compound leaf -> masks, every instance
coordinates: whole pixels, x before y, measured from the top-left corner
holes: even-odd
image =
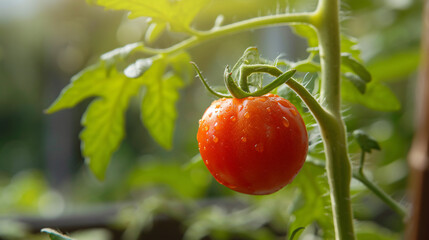
[[[168,23],[171,28],[171,30],[179,32],[187,32],[191,23],[200,10],[208,3],[208,0],[160,0],[156,1],[150,0],[97,0],[97,4],[105,7],[109,9],[130,11],[129,18],[135,18],[144,16],[149,17],[158,22],[163,22]]]

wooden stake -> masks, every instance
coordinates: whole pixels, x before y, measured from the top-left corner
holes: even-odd
[[[412,203],[412,209],[407,228],[407,235],[405,239],[414,240],[429,240],[429,1],[425,1],[424,13],[423,15],[422,52],[419,78],[417,87],[416,126],[415,134],[411,150],[408,159],[410,167],[410,199]]]

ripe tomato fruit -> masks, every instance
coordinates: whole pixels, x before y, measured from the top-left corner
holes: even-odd
[[[304,164],[308,148],[308,136],[304,122],[294,105],[285,99],[273,94],[268,94],[260,97],[249,97],[240,99],[234,98],[224,98],[214,101],[204,114],[200,122],[197,138],[201,155],[207,168],[218,182],[231,189],[243,193],[257,195],[270,194],[279,190],[292,181]]]

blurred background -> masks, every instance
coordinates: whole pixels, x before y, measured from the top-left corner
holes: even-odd
[[[283,239],[289,219],[287,212],[292,203],[291,188],[267,197],[252,197],[234,193],[214,181],[203,164],[191,162],[198,153],[196,138],[198,120],[214,98],[205,91],[198,80],[181,91],[173,148],[166,152],[154,142],[140,122],[139,98],[134,99],[127,113],[126,137],[120,148],[114,155],[104,182],[97,181],[85,164],[80,153],[79,133],[81,129],[80,119],[90,101],[86,101],[71,109],[48,115],[42,113],[55,99],[74,74],[96,61],[101,54],[129,43],[141,41],[148,26],[145,18],[129,20],[125,12],[105,10],[81,0],[0,0],[0,239],[48,239],[38,233],[42,227],[52,227],[68,233],[79,239]],[[344,103],[345,118],[348,130],[363,129],[380,143],[382,150],[368,156],[367,166],[376,182],[397,199],[406,205],[407,169],[406,158],[413,133],[414,86],[419,59],[422,1],[402,0],[347,0],[342,3],[342,25],[344,32],[358,39],[364,61],[378,78],[396,94],[402,106],[400,110],[392,112],[379,112],[356,104]],[[280,55],[289,60],[301,60],[307,56],[305,40],[295,35],[289,27],[273,27],[240,33],[206,42],[189,50],[192,60],[196,62],[213,85],[221,85],[224,65],[233,65],[248,46],[257,46],[265,59],[274,59]],[[282,11],[298,12],[315,9],[316,1],[242,0],[213,0],[198,16],[194,24],[199,29],[210,29],[218,14],[223,14],[227,23]],[[400,219],[386,206],[359,185],[355,184],[354,206],[356,219],[371,222],[368,232],[381,227],[386,238],[364,238],[369,239],[400,239],[404,226]],[[153,47],[167,47],[181,40],[184,36],[165,32]],[[301,239],[318,239],[317,227],[307,228]],[[359,150],[355,142],[351,141],[351,155],[357,163]]]

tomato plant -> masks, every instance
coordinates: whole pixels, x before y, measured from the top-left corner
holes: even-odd
[[[233,68],[225,72],[225,82],[229,93],[214,91],[197,71],[206,88],[221,99],[213,102],[201,119],[197,137],[201,159],[218,182],[238,192],[258,195],[276,192],[292,181],[302,167],[307,174],[297,184],[306,199],[306,211],[301,211],[303,206],[295,207],[288,227],[294,229],[316,223],[323,230],[323,239],[356,239],[351,192],[351,179],[355,178],[374,193],[404,219],[407,214],[406,209],[368,179],[363,171],[365,154],[381,148],[362,132],[356,132],[355,137],[362,149],[359,169],[354,168],[349,148],[351,132],[347,132],[342,110],[343,100],[364,105],[375,110],[392,111],[399,109],[401,105],[393,93],[381,81],[380,73],[375,79],[366,68],[355,40],[341,32],[340,10],[341,2],[337,0],[319,0],[310,11],[297,12],[281,9],[274,15],[260,16],[237,22],[224,24],[222,15],[218,15],[211,29],[199,30],[192,22],[210,1],[183,0],[179,1],[160,1],[156,4],[148,0],[131,1],[97,0],[92,2],[110,9],[130,11],[130,17],[146,17],[149,24],[145,37],[146,42],[141,41],[118,48],[102,55],[98,61],[78,74],[46,112],[50,113],[74,106],[86,98],[95,97],[82,120],[84,128],[80,136],[82,143],[82,153],[97,179],[104,179],[112,155],[118,148],[125,134],[124,124],[126,110],[132,99],[142,88],[141,115],[142,123],[156,142],[166,149],[172,149],[175,121],[178,114],[175,107],[179,96],[179,90],[189,84],[192,78],[191,55],[186,51],[207,41],[233,33],[267,26],[292,25],[296,33],[308,40],[307,58],[295,62],[278,58],[271,60],[258,59],[252,50],[246,51]],[[319,155],[312,152],[306,156],[309,148],[307,130],[301,115],[305,111],[311,120],[309,133],[317,136],[313,144],[319,143]],[[166,30],[179,33],[178,38],[168,47],[158,48],[164,44],[153,44]],[[289,92],[298,95],[295,106],[281,96],[280,89],[285,83]],[[264,81],[261,72],[277,77],[272,82],[263,86]],[[307,74],[314,75],[315,79],[309,88],[305,82]],[[313,207],[321,210],[309,215]],[[106,140],[102,145],[100,139]]]
[[[305,160],[308,146],[308,137],[304,122],[297,109],[287,100],[271,93],[260,97],[249,97],[240,99],[232,98],[224,98],[214,101],[204,114],[200,122],[197,138],[201,155],[207,167],[218,182],[238,192],[258,195],[272,193],[277,191],[292,181],[302,166]]]

